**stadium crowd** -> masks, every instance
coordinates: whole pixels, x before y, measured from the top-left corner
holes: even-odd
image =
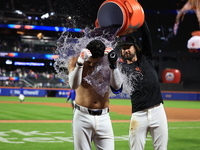
[[[18,68],[14,70],[8,70],[4,68],[0,68],[0,86],[5,86],[18,87],[23,81],[23,86],[28,87],[36,87],[40,88],[44,87],[49,88],[56,88],[54,87],[60,88],[65,87],[69,88],[68,83],[65,82],[59,78],[57,78],[55,73],[46,71],[47,72],[39,72],[26,68]]]

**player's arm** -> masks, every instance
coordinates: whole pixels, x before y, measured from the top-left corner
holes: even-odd
[[[152,58],[152,48],[153,50],[151,36],[147,23],[146,24],[146,20],[141,27],[140,30],[141,28],[142,38],[142,53],[149,57],[151,60]]]
[[[118,57],[115,51],[111,49],[107,51],[104,52],[108,55],[108,58],[110,65],[109,65],[111,70],[110,73],[110,85],[112,92],[116,94],[121,93],[122,89],[122,77],[119,70],[117,66],[117,63]]]
[[[118,94],[122,92],[123,86],[122,77],[118,68],[114,68],[116,69],[111,69],[110,80],[110,85],[111,89],[114,94]]]
[[[90,51],[86,49],[83,49],[80,54],[78,58],[78,59],[73,58],[70,60],[68,68],[69,72],[69,84],[72,89],[77,89],[80,85],[82,81],[82,77],[83,67],[84,61],[86,61],[91,55]]]

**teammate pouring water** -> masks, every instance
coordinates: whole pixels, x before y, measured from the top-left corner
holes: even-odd
[[[153,146],[155,150],[166,150],[168,141],[168,128],[166,115],[163,106],[163,100],[161,94],[159,82],[156,71],[153,64],[152,51],[151,40],[149,30],[147,25],[145,21],[141,28],[142,38],[142,50],[138,47],[134,38],[132,35],[128,35],[119,37],[117,42],[120,49],[121,56],[124,61],[122,64],[122,73],[127,77],[127,81],[125,81],[124,86],[126,85],[129,87],[132,106],[132,116],[130,121],[129,136],[129,142],[131,150],[144,150],[147,133],[150,132],[153,140]],[[126,89],[126,87],[123,88]]]

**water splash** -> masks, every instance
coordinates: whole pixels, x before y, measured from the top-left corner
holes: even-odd
[[[85,78],[84,76],[84,80],[94,88],[97,93],[103,97],[105,93],[109,91],[110,85],[110,69],[108,60],[107,56],[104,56],[102,62],[98,63],[95,69],[91,74],[86,76]]]
[[[71,58],[79,56],[81,50],[85,48],[88,43],[93,40],[100,40],[107,46],[105,47],[110,47],[114,49],[116,46],[115,40],[116,34],[119,29],[120,28],[117,27],[113,28],[106,29],[105,28],[99,29],[99,28],[91,30],[89,28],[85,28],[83,36],[78,38],[72,38],[69,34],[68,32],[63,32],[59,39],[57,41],[57,47],[56,52],[59,56],[59,57],[55,59],[54,68],[57,74],[57,76],[65,81],[68,81],[68,64]],[[110,70],[108,61],[106,56],[104,56],[103,60],[95,69],[92,74],[88,75],[83,79],[94,88],[97,93],[103,97],[106,92],[108,92],[108,91],[110,87],[109,82]],[[130,78],[135,78],[134,76],[130,77],[128,77],[124,74],[122,74],[123,82],[124,80],[123,87],[123,93],[121,94],[127,93],[129,96],[134,89],[133,82],[130,81]],[[120,64],[119,65],[119,71],[122,68]],[[98,75],[101,74],[101,76]]]
[[[109,47],[113,48],[113,42],[111,39],[116,35],[108,33],[103,30],[93,30],[86,28],[84,31],[84,36],[83,36],[79,38],[72,38],[67,32],[63,32],[59,39],[57,41],[57,48],[55,53],[59,55],[59,57],[55,59],[54,68],[57,74],[57,76],[65,81],[68,81],[68,64],[71,58],[79,56],[81,50],[85,48],[88,43],[93,40],[100,40],[107,46],[105,47]],[[88,84],[92,85],[95,90],[96,90],[98,94],[104,96],[104,95],[109,89],[109,75],[110,77],[109,70],[109,64],[107,58],[107,56],[104,56],[103,60],[95,69],[92,74],[86,76],[84,79]],[[101,77],[98,76],[98,74],[101,74]]]

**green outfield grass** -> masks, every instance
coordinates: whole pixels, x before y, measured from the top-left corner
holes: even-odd
[[[62,150],[64,149],[69,150],[73,150],[72,132],[72,127],[71,123],[0,123],[0,150]],[[20,103],[12,104],[4,103],[0,103],[0,120],[71,120],[73,113],[71,108],[40,105]],[[200,144],[200,122],[169,122],[169,139],[168,150],[199,150]],[[128,150],[128,133],[129,123],[113,123],[113,127],[115,136],[115,144],[116,150]],[[191,108],[200,109],[200,103],[192,101],[165,101],[165,107],[182,108]],[[25,101],[34,102],[49,102],[66,103],[66,98],[64,98],[26,97]],[[110,112],[111,120],[129,120],[131,116],[127,115],[123,115],[112,112]],[[130,105],[130,100],[116,100],[111,99],[111,105]],[[151,137],[148,134],[145,150],[153,150]],[[18,97],[0,97],[0,101],[15,101],[19,102]]]
[[[182,101],[164,100],[164,105],[165,107],[178,108],[193,108],[200,109],[200,101]],[[51,102],[64,103],[66,102],[66,98],[62,98],[48,97],[26,97],[25,99],[26,101],[35,102]],[[129,99],[111,99],[110,102],[111,105],[131,105],[131,103]],[[20,102],[19,101],[18,97],[10,97],[0,96],[0,101],[16,101]]]

